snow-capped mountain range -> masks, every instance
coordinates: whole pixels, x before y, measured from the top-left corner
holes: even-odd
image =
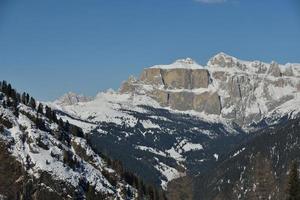
[[[144,69],[139,78],[130,77],[128,81],[124,82],[118,91],[111,90],[99,93],[96,97],[89,101],[78,101],[72,104],[68,104],[58,101],[49,104],[60,112],[60,117],[83,128],[85,132],[90,134],[91,142],[96,149],[107,152],[114,158],[122,160],[126,166],[147,180],[159,184],[165,189],[170,181],[188,174],[199,175],[216,163],[222,154],[228,151],[235,145],[248,137],[247,133],[296,117],[300,109],[300,75],[300,64],[289,64],[281,65],[274,62],[270,64],[257,61],[243,61],[223,53],[220,53],[210,59],[206,66],[201,66],[190,58],[178,60],[168,65],[157,65]],[[155,173],[157,177],[150,176]]]

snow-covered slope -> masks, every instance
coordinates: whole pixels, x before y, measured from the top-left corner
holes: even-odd
[[[72,128],[74,131],[74,126],[68,125],[56,119],[50,119],[43,114],[22,103],[9,103],[18,101],[15,96],[9,97],[0,91],[0,144],[4,143],[7,147],[6,151],[21,165],[24,171],[21,176],[27,175],[35,180],[41,180],[34,182],[35,187],[45,187],[48,192],[55,193],[59,199],[70,198],[76,198],[83,199],[87,194],[92,192],[89,188],[96,192],[91,194],[94,198],[115,199],[133,199],[137,198],[136,190],[123,180],[121,176],[107,164],[107,160],[95,153],[84,137],[71,134]],[[47,183],[43,181],[46,173],[51,179],[47,178]],[[109,178],[113,176],[116,183],[113,184]],[[55,186],[59,181],[61,188]],[[130,196],[123,191],[130,191]],[[70,127],[68,132],[66,127]],[[33,188],[27,192],[32,192]]]

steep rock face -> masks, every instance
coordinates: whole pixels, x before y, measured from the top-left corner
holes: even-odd
[[[291,105],[293,101],[298,101],[297,99],[300,91],[297,87],[300,79],[299,74],[299,68],[296,64],[292,66],[288,64],[284,66],[278,64],[274,62],[268,64],[256,61],[252,62],[242,61],[222,53],[212,58],[208,63],[208,67],[215,87],[221,97],[222,107],[221,115],[225,118],[233,120],[241,125],[247,125],[254,121],[258,121],[265,117],[269,113],[278,109],[282,109],[284,104]]]
[[[162,70],[162,74],[164,85],[166,88],[173,89],[190,89],[191,87],[191,70],[181,69],[172,69],[168,70]]]
[[[207,113],[216,114],[220,114],[221,110],[221,104],[219,95],[215,92],[214,93],[204,92],[204,93],[197,95],[194,96],[193,103],[193,109],[197,111],[203,111]]]
[[[165,87],[163,88],[172,89],[188,89],[207,88],[209,83],[209,75],[208,70],[204,69],[166,69],[152,68],[148,68],[150,69],[145,69],[142,73],[140,79],[140,81],[146,84],[155,85],[162,85]]]
[[[158,65],[145,69],[138,80],[131,78],[123,84],[120,90],[121,93],[142,94],[149,96],[158,101],[161,106],[169,107],[173,109],[182,111],[193,110],[219,116],[226,119],[231,120],[242,126],[247,126],[253,122],[258,122],[263,118],[268,116],[269,113],[277,111],[284,112],[284,104],[290,106],[299,100],[300,88],[300,66],[297,64],[292,64],[280,65],[275,62],[269,64],[258,61],[251,62],[239,60],[223,53],[219,53],[208,61],[206,68],[201,66],[191,59],[178,60],[169,65]]]
[[[139,80],[131,78],[122,84],[120,91],[122,93],[133,93],[142,94],[144,93],[150,96],[159,102],[163,106],[168,106],[174,109],[183,111],[188,110],[195,110],[201,112],[206,112],[210,114],[220,114],[221,108],[220,109],[221,103],[217,92],[207,91],[210,81],[210,75],[208,70],[203,68],[199,65],[190,59],[185,60],[177,60],[171,67],[163,66],[155,66],[144,70],[141,75]],[[192,90],[202,90],[196,93]]]
[[[154,85],[161,85],[163,84],[163,80],[161,74],[161,69],[157,68],[153,68],[151,69],[145,69],[142,73],[140,79],[143,82],[147,84]]]
[[[169,105],[170,105],[172,109],[185,110],[192,110],[193,108],[193,100],[194,96],[193,93],[187,92],[178,92],[174,93],[170,93]]]
[[[210,77],[208,70],[202,69],[200,70],[192,70],[191,79],[191,81],[192,89],[203,88],[207,88],[209,83],[210,78],[209,75]]]

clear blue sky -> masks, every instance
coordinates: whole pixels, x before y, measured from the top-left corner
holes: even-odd
[[[257,59],[269,62],[275,60],[281,63],[292,62],[300,62],[300,5],[299,0],[152,0],[0,0],[0,79],[5,79],[11,82],[20,90],[26,90],[41,100],[52,100],[68,91],[72,91],[89,95],[94,95],[99,91],[109,88],[117,88],[130,74],[138,75],[144,67],[156,64],[169,63],[178,58],[191,57],[201,64],[205,64],[210,57],[221,51],[243,59]]]

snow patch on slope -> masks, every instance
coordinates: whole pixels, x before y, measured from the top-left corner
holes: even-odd
[[[161,173],[166,179],[166,181],[163,180],[161,185],[163,189],[167,189],[167,184],[174,179],[180,178],[180,177],[185,175],[184,173],[180,173],[179,171],[174,168],[167,165],[161,162],[158,163],[158,164],[154,166],[157,170],[161,172]]]

